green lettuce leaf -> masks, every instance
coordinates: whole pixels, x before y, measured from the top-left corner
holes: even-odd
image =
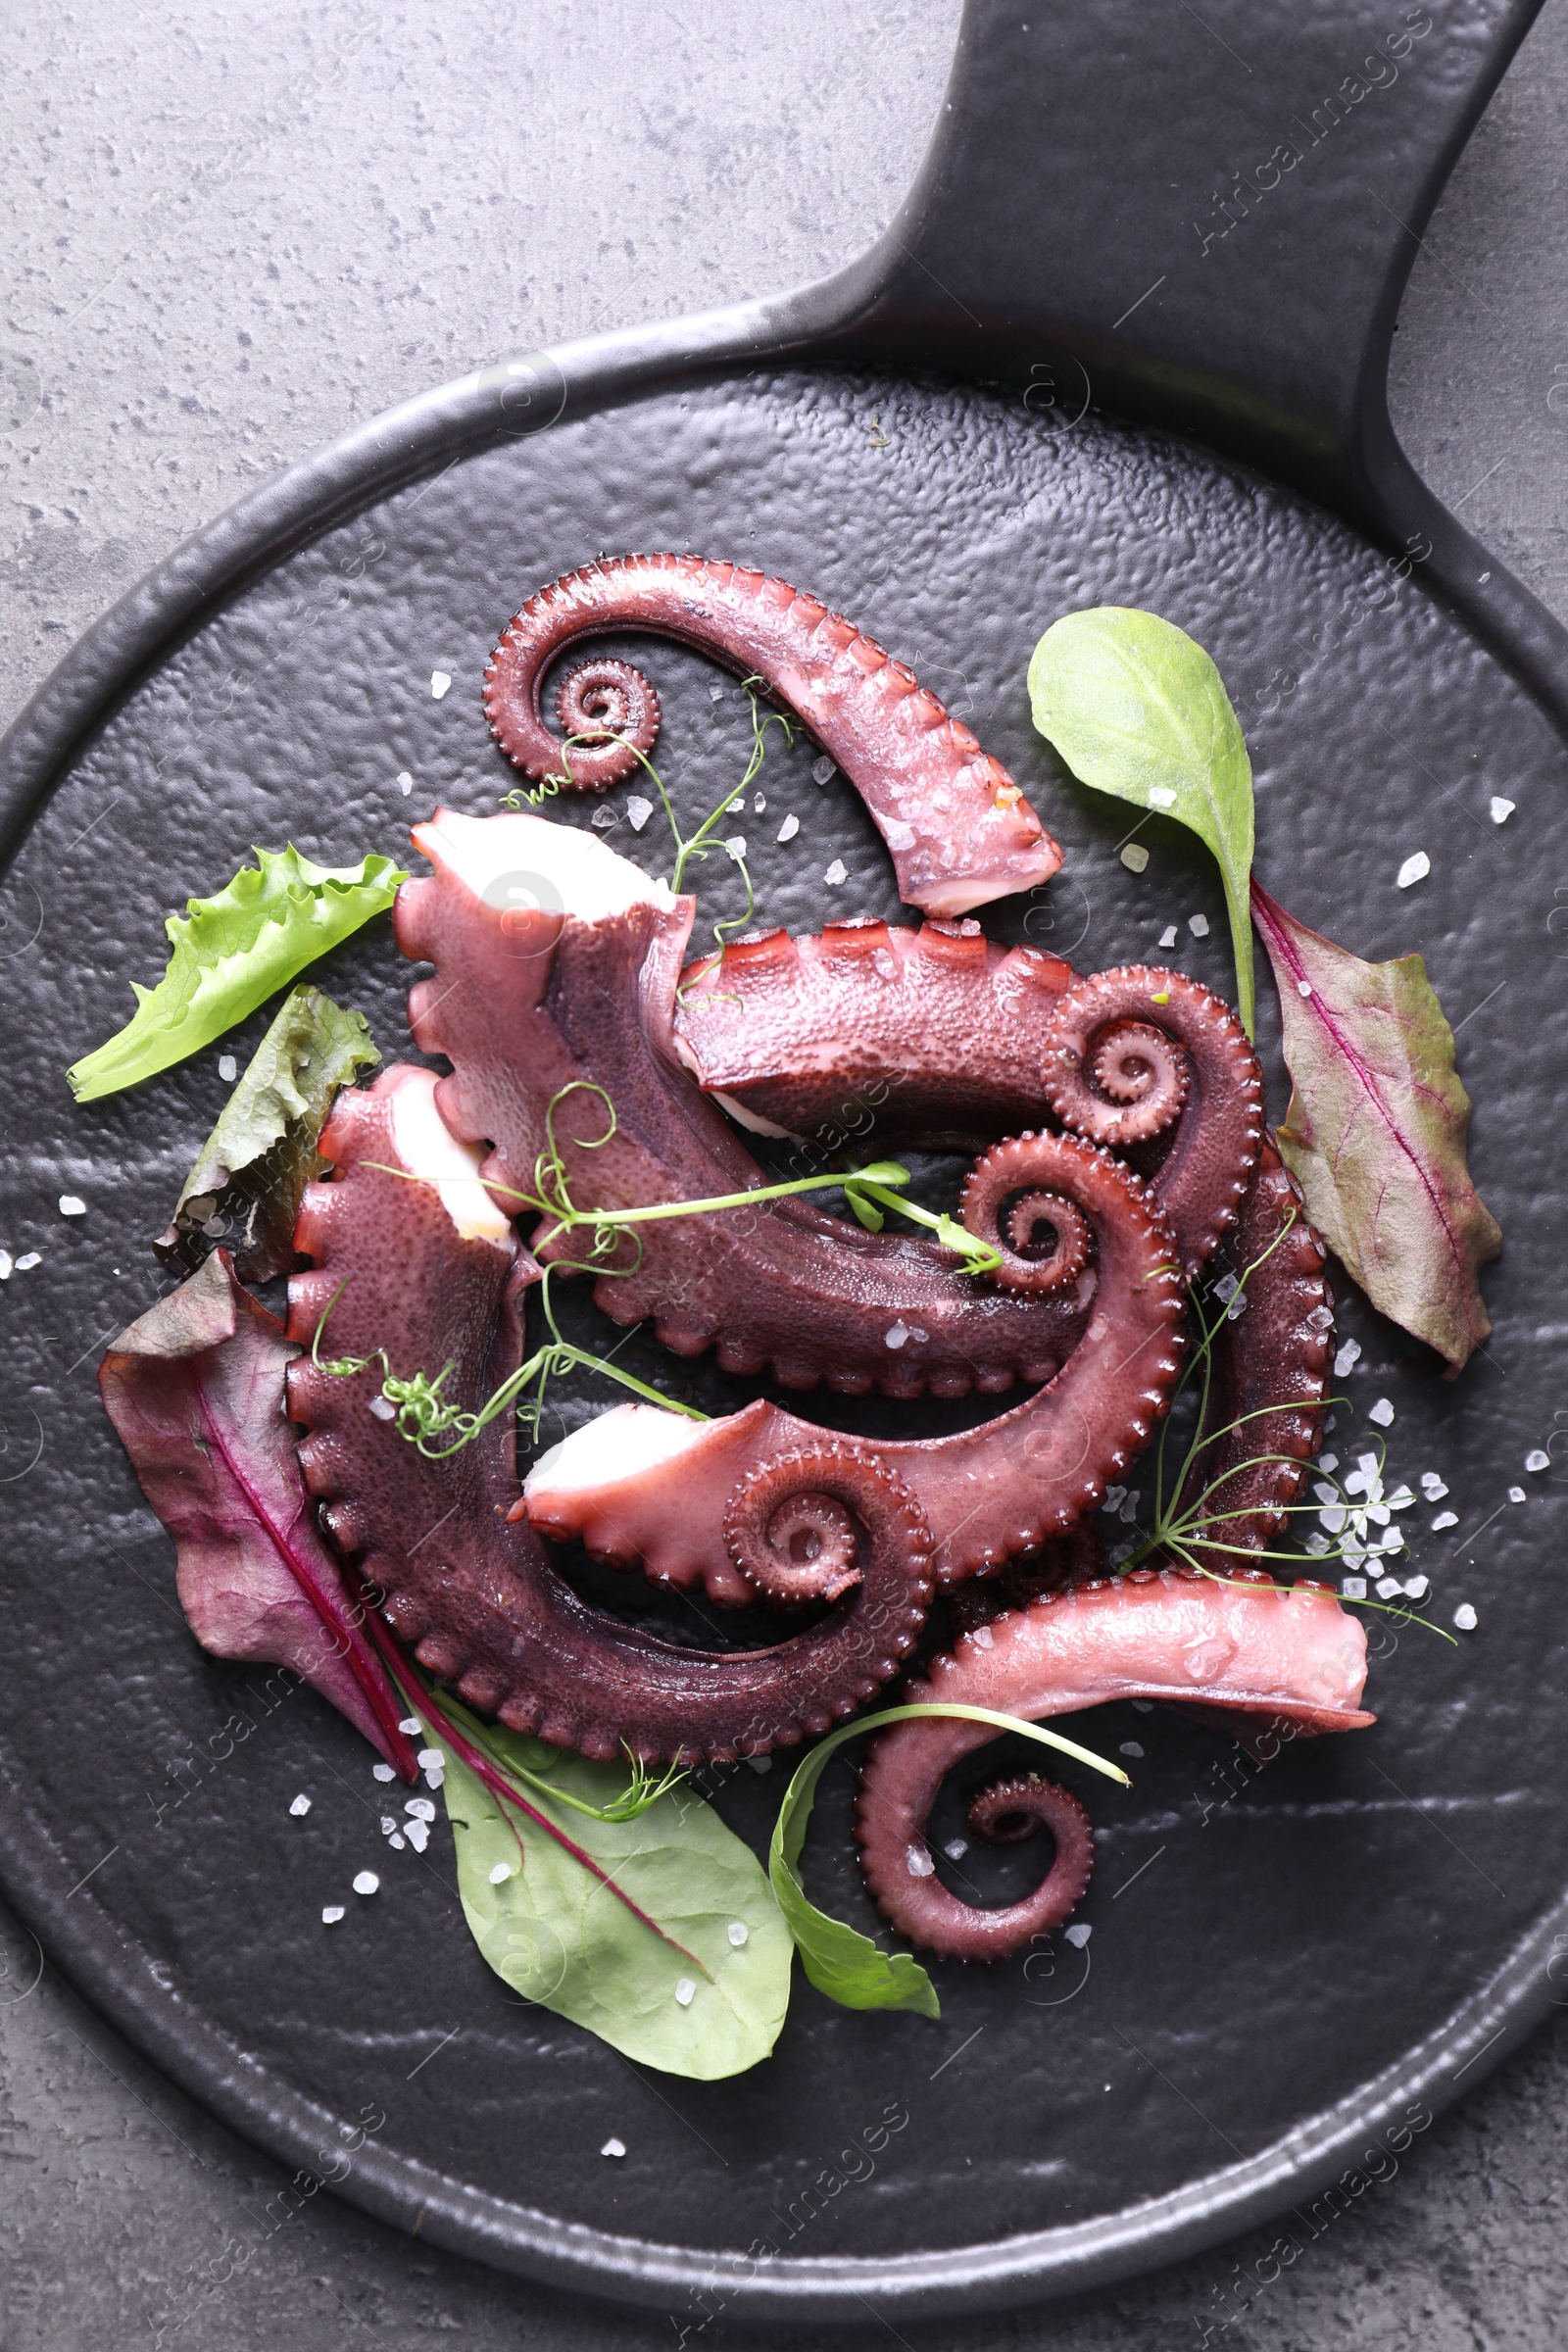
[[[531,1773],[517,1808],[506,1807],[446,1743],[443,1792],[455,1838],[461,1898],[474,1939],[489,1966],[520,1995],[584,2027],[638,2063],[696,2080],[713,2081],[743,2072],[769,2054],[785,2018],[790,1988],[792,1942],[759,1861],[688,1785],[673,1788],[629,1821],[592,1820],[564,1799],[609,1808],[626,1788],[626,1765],[593,1762],[476,1720],[445,1698],[442,1704],[470,1742],[502,1770]],[[538,1777],[562,1789],[560,1802],[540,1789]]]
[[[1378,964],[1364,961],[1295,919],[1254,882],[1252,907],[1276,975],[1293,1097],[1277,1142],[1303,1194],[1309,1216],[1380,1311],[1439,1350],[1456,1370],[1493,1330],[1477,1282],[1479,1266],[1498,1254],[1502,1235],[1470,1180],[1465,1152],[1471,1102],[1456,1073],[1453,1037],[1418,954]]]
[[[1198,833],[1219,863],[1227,903],[1237,973],[1239,1011],[1249,1037],[1253,1031],[1253,955],[1248,892],[1253,850],[1252,775],[1242,729],[1209,654],[1172,623],[1142,610],[1105,607],[1068,614],[1049,628],[1037,645],[1027,672],[1033,720],[1083,783],[1127,803],[1165,813]]]
[[[887,1953],[857,1930],[824,1914],[807,1898],[798,1868],[817,1786],[825,1766],[846,1741],[883,1728],[923,1717],[940,1716],[990,1724],[1000,1732],[1016,1733],[1067,1754],[1126,1786],[1129,1778],[1121,1769],[1061,1735],[1005,1714],[956,1703],[928,1702],[892,1708],[851,1723],[825,1738],[798,1766],[786,1792],[774,1830],[769,1856],[769,1873],[778,1904],[811,1984],[839,2004],[854,2009],[907,2009],[936,2020],[941,2014],[937,1991],[924,1968],[906,1953]]]
[[[188,902],[187,916],[170,916],[165,927],[173,948],[164,979],[151,991],[132,983],[138,1005],[128,1025],[67,1072],[77,1101],[91,1101],[123,1089],[183,1060],[230,1029],[305,967],[388,907],[407,874],[384,856],[368,855],[357,868],[322,869],[290,846],[278,853],[257,850],[258,866],[242,868],[216,897]]]
[[[305,1186],[318,1167],[318,1141],[339,1089],[381,1058],[361,1012],[344,1009],[308,982],[291,991],[238,1082],[184,1183],[169,1228],[152,1247],[161,1261],[174,1271],[189,1271],[220,1242],[233,1252],[235,1271],[243,1281],[260,1284],[294,1268],[292,1234]]]

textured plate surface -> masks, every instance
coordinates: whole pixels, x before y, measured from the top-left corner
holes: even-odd
[[[798,373],[706,384],[564,417],[542,435],[476,453],[341,523],[211,611],[82,749],[24,839],[7,888],[11,979],[10,1126],[21,1249],[43,1256],[6,1288],[7,1751],[14,1799],[0,1840],[7,1891],[113,2019],[219,2112],[302,2165],[378,2115],[341,2188],[373,2210],[509,2266],[666,2305],[715,2275],[734,2311],[852,2314],[857,2290],[928,2313],[1122,2275],[1310,2194],[1416,2108],[1413,2126],[1544,2010],[1568,1864],[1550,1775],[1568,1698],[1550,1586],[1561,1500],[1523,1459],[1551,1443],[1568,1333],[1551,1168],[1566,1040],[1559,972],[1564,753],[1529,696],[1422,590],[1320,513],[1182,444],[1086,419],[1065,433],[999,396],[886,379]],[[1507,1241],[1486,1283],[1497,1335],[1458,1383],[1352,1298],[1340,1326],[1363,1345],[1332,1443],[1343,1459],[1372,1434],[1366,1408],[1390,1398],[1389,1482],[1440,1471],[1457,1526],[1406,1519],[1442,1623],[1468,1598],[1481,1626],[1457,1650],[1417,1630],[1373,1633],[1375,1733],[1301,1750],[1255,1778],[1227,1741],[1173,1718],[1109,1709],[1084,1726],[1101,1748],[1139,1743],[1133,1790],[1083,1789],[1102,1836],[1082,1951],[1062,1940],[994,1971],[940,1970],[943,2022],[849,2016],[801,1985],[776,2058],[737,2083],[701,2086],[644,2076],[571,2027],[520,2006],[483,1967],[461,1925],[444,1829],[422,1861],[385,1851],[368,1751],[308,1692],[287,1696],[198,1652],[174,1607],[171,1554],[96,1404],[95,1357],[159,1286],[147,1249],[224,1093],[216,1050],[127,1098],[74,1109],[61,1071],[123,1016],[126,981],[158,968],[163,914],[285,836],[331,863],[388,848],[437,800],[483,814],[512,780],[484,731],[477,687],[495,631],[524,594],[602,550],[683,547],[770,569],[835,604],[919,671],[1021,780],[1069,856],[1062,877],[989,922],[1094,966],[1159,953],[1229,991],[1220,893],[1198,852],[1156,818],[1141,877],[1120,862],[1121,812],[1074,787],[1030,728],[1022,673],[1039,631],[1084,603],[1149,604],[1209,646],[1247,726],[1258,781],[1259,875],[1296,912],[1368,957],[1419,949],[1453,1023],[1477,1110],[1471,1166]],[[838,912],[896,911],[889,867],[858,805],[800,750],[770,757],[744,830],[764,916],[804,930]],[[643,641],[666,710],[658,760],[688,817],[739,776],[750,732],[734,682],[682,651]],[[388,1059],[406,1052],[400,964],[384,923],[327,961],[323,984],[366,1008]],[[808,1859],[817,1899],[868,1920],[847,1840],[849,1774],[837,1774]],[[736,1773],[719,1802],[760,1835],[781,1782]],[[700,927],[741,904],[732,868],[702,873]],[[117,794],[137,811],[107,852],[92,827]],[[659,871],[662,845],[620,824],[610,842]],[[1415,848],[1433,872],[1410,892],[1394,875]],[[373,1902],[344,1895],[365,1865],[383,1874]]]

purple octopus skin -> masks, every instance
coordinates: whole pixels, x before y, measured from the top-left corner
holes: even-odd
[[[959,1436],[894,1443],[840,1440],[890,1467],[912,1494],[935,1537],[938,1581],[953,1584],[1038,1546],[1076,1524],[1146,1443],[1169,1399],[1180,1366],[1183,1294],[1174,1236],[1141,1181],[1113,1157],[1074,1137],[1030,1138],[1040,1188],[1070,1200],[1093,1229],[1093,1309],[1085,1335],[1054,1380],[1012,1410]],[[616,1406],[567,1437],[532,1467],[520,1505],[536,1528],[555,1538],[583,1540],[597,1555],[684,1587],[702,1579],[714,1599],[732,1597],[723,1529],[724,1503],[739,1480],[817,1435],[792,1415],[762,1399],[732,1415],[697,1425],[654,1405]]]
[[[1178,1517],[1200,1509],[1209,1541],[1247,1551],[1263,1550],[1290,1523],[1286,1513],[1299,1496],[1318,1446],[1334,1348],[1332,1290],[1327,1278],[1325,1247],[1308,1221],[1299,1190],[1268,1137],[1237,1221],[1208,1268],[1213,1278],[1241,1284],[1245,1304],[1234,1320],[1228,1319],[1212,1353],[1212,1372],[1202,1424],[1203,1439],[1180,1497]]]
[[[589,1091],[566,1097],[555,1123],[578,1207],[633,1208],[755,1190],[766,1179],[733,1127],[693,1082],[670,1045],[674,995],[693,911],[587,832],[522,814],[474,819],[443,811],[413,835],[436,872],[400,890],[394,919],[404,953],[436,968],[410,992],[411,1026],[420,1050],[452,1060],[438,1096],[445,1122],[464,1141],[493,1146],[484,1172],[504,1200],[534,1189],[550,1101],[572,1084],[605,1090],[618,1124],[607,1142],[604,1097]],[[824,1380],[843,1394],[955,1397],[1049,1381],[1077,1347],[1093,1312],[1091,1280],[1047,1298],[1025,1298],[968,1276],[939,1243],[899,1230],[873,1234],[794,1199],[734,1211],[647,1222],[595,1286],[595,1302],[623,1325],[652,1317],[659,1340],[685,1357],[714,1348],[720,1368],[805,1391]],[[578,1263],[588,1236],[573,1232],[537,1244],[544,1257]]]
[[[822,1732],[868,1700],[913,1647],[931,1595],[931,1538],[918,1509],[890,1468],[806,1430],[790,1463],[770,1462],[760,1496],[739,1478],[729,1501],[735,1558],[764,1578],[772,1565],[788,1571],[792,1538],[804,1524],[854,1543],[853,1582],[829,1612],[793,1639],[760,1651],[711,1654],[666,1644],[582,1601],[553,1568],[534,1531],[506,1517],[516,1489],[514,1420],[506,1412],[447,1460],[429,1459],[375,1411],[380,1361],[346,1377],[317,1366],[307,1351],[289,1367],[288,1412],[305,1429],[300,1462],[330,1538],[381,1596],[386,1619],[430,1672],[511,1727],[598,1758],[631,1751],[650,1763],[759,1754]],[[400,1376],[451,1366],[441,1393],[471,1413],[521,1361],[523,1298],[540,1273],[477,1179],[478,1158],[444,1130],[430,1072],[402,1065],[340,1097],[320,1143],[337,1180],[308,1187],[295,1243],[316,1264],[291,1279],[289,1332],[308,1351],[328,1309],[320,1353],[350,1358],[385,1353]]]
[[[533,779],[559,778],[575,789],[598,789],[638,772],[658,734],[661,708],[650,681],[625,662],[592,661],[567,675],[558,703],[563,735],[553,733],[540,712],[542,679],[564,648],[593,635],[641,629],[699,648],[742,676],[761,678],[771,696],[792,708],[859,793],[892,854],[902,899],[930,913],[952,915],[1037,885],[1058,870],[1062,857],[1009,775],[903,663],[818,601],[760,572],[685,555],[654,554],[603,559],[539,590],[506,625],[487,667],[483,701],[492,733],[513,763]],[[568,746],[563,736],[602,737]]]
[[[1194,1573],[1143,1570],[1121,1579],[1046,1596],[961,1639],[902,1694],[906,1699],[965,1703],[1040,1722],[1114,1699],[1194,1700],[1274,1740],[1366,1727],[1376,1719],[1359,1708],[1366,1673],[1365,1637],[1329,1587],[1301,1585],[1282,1592],[1254,1570],[1224,1586]],[[947,1772],[997,1736],[988,1725],[928,1717],[879,1734],[867,1754],[858,1805],[857,1833],[866,1884],[883,1914],[910,1940],[947,1956],[976,1960],[1001,1958],[1059,1925],[1083,1891],[1083,1855],[1069,1826],[1054,1866],[1031,1897],[989,1910],[960,1900],[937,1878],[925,1838],[930,1811]],[[986,1810],[991,1816],[1030,1810],[1014,1784]]]
[[[985,1150],[998,1135],[1048,1120],[1135,1158],[1175,1228],[1189,1280],[1233,1222],[1256,1160],[1262,1132],[1262,1077],[1255,1054],[1232,1011],[1215,996],[1177,971],[1129,965],[1082,979],[1057,958],[986,941],[977,924],[927,924],[917,933],[865,918],[828,926],[818,938],[791,938],[780,929],[751,934],[686,969],[675,1018],[675,1046],[704,1088],[744,1124],[840,1147],[906,1140],[931,1147]]]

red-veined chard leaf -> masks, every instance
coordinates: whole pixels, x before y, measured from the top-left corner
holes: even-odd
[[[318,867],[290,845],[281,852],[256,851],[258,866],[243,868],[213,898],[189,900],[186,917],[171,915],[165,925],[172,950],[164,978],[150,991],[132,982],[138,1005],[127,1025],[67,1072],[78,1102],[110,1095],[178,1063],[230,1029],[309,964],[388,907],[407,874],[384,856],[368,855],[358,867],[334,869]]]
[[[104,1401],[153,1509],[175,1542],[178,1597],[198,1642],[219,1657],[280,1663],[294,1670],[343,1712],[407,1779],[416,1778],[414,1751],[396,1727],[404,1710],[318,1531],[284,1410],[284,1368],[299,1350],[283,1339],[283,1327],[236,1282],[225,1254],[216,1250],[202,1268],[122,1333],[104,1356],[99,1375]]]
[[[1418,954],[1380,963],[1367,963],[1297,920],[1253,882],[1252,907],[1274,969],[1281,1003],[1284,1052],[1295,1091],[1278,1140],[1314,1222],[1379,1309],[1459,1367],[1492,1331],[1476,1274],[1500,1249],[1501,1234],[1470,1179],[1465,1154],[1471,1102],[1455,1071],[1453,1036]]]
[[[745,2071],[770,2054],[790,1999],[791,1938],[759,1860],[688,1785],[672,1787],[627,1820],[595,1819],[581,1807],[612,1808],[627,1788],[628,1766],[585,1759],[476,1720],[449,1699],[435,1709],[427,1692],[416,1701],[445,1756],[443,1791],[455,1840],[460,1893],[474,1941],[492,1969],[522,1996],[587,2029],[634,2061],[694,2080],[719,2080]]]
[[[1176,625],[1143,610],[1105,607],[1068,613],[1049,628],[1036,647],[1027,671],[1033,720],[1084,784],[1138,807],[1165,813],[1198,833],[1217,858],[1226,898],[1236,964],[1239,1011],[1250,1037],[1253,1028],[1253,956],[1248,897],[1254,829],[1252,777],[1244,735],[1215,665],[1207,653]]]
[[[153,1246],[163,1264],[179,1271],[191,1270],[221,1241],[233,1254],[235,1271],[245,1282],[262,1283],[294,1268],[292,1235],[305,1186],[318,1166],[318,1140],[339,1089],[381,1058],[362,1013],[341,1007],[308,982],[291,991],[236,1085],[182,1188],[170,1227]]]
[[[839,2004],[854,2009],[908,2009],[936,2020],[941,2014],[937,1991],[924,1968],[906,1953],[887,1953],[856,1929],[821,1912],[806,1895],[798,1867],[816,1790],[823,1769],[844,1743],[868,1733],[923,1717],[942,1716],[988,1724],[1001,1733],[1015,1733],[1068,1754],[1126,1787],[1127,1773],[1064,1736],[1004,1713],[956,1703],[925,1702],[891,1708],[849,1724],[826,1737],[797,1767],[784,1797],[771,1841],[768,1875],[809,1983]]]

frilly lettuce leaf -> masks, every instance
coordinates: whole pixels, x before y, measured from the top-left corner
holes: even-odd
[[[84,1102],[120,1091],[181,1061],[230,1029],[309,964],[388,907],[407,874],[382,855],[368,855],[357,868],[319,868],[290,845],[280,852],[256,851],[259,866],[242,868],[215,897],[188,901],[187,916],[170,916],[165,927],[173,948],[164,979],[151,991],[132,983],[138,1008],[124,1028],[67,1072],[76,1099]]]

